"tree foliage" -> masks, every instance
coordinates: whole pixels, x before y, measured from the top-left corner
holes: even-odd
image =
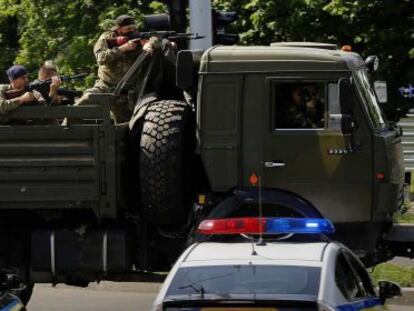
[[[335,43],[339,45],[349,44],[364,57],[374,54],[379,56],[382,65],[377,78],[388,80],[391,99],[395,102],[402,99],[396,94],[398,87],[414,80],[413,60],[414,56],[414,5],[413,0],[285,0],[213,0],[214,8],[226,10],[236,10],[239,14],[239,18],[235,24],[230,27],[241,36],[241,44],[268,44],[274,41],[318,41]],[[90,85],[95,78],[96,66],[92,51],[94,42],[102,31],[108,29],[112,20],[119,14],[129,13],[141,21],[142,15],[165,11],[164,1],[136,0],[119,0],[115,1],[103,0],[0,0],[0,67],[5,69],[14,62],[22,63],[34,71],[47,59],[53,59],[59,66],[61,71],[68,74],[81,71],[91,72],[84,86]]]
[[[240,19],[234,26],[234,31],[241,34],[241,44],[267,44],[278,41],[308,41],[337,43],[339,47],[346,44],[352,45],[353,49],[364,57],[371,55],[377,55],[380,60],[380,69],[374,78],[388,81],[389,99],[390,104],[383,108],[391,111],[398,107],[407,107],[410,103],[398,93],[398,87],[414,81],[414,4],[412,0],[373,0],[369,1],[329,0],[272,0],[216,0],[215,4],[218,9],[231,10],[237,9],[240,15]]]
[[[96,77],[96,63],[92,52],[94,43],[101,32],[110,29],[115,17],[121,14],[130,14],[141,21],[142,15],[156,12],[160,10],[165,10],[165,6],[159,2],[142,0],[138,1],[126,0],[120,1],[98,0],[62,0],[58,1],[52,0],[0,0],[0,49],[10,52],[0,54],[0,66],[5,69],[13,63],[24,64],[30,71],[35,72],[45,60],[54,60],[62,73],[71,74],[78,72],[90,72],[83,86],[90,86]],[[8,26],[13,19],[18,22],[15,28]]]

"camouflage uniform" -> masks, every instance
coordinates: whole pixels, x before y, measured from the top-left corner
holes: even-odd
[[[7,115],[11,112],[15,110],[20,106],[19,101],[17,98],[11,99],[6,99],[6,91],[13,90],[13,88],[8,84],[0,84],[0,124],[9,124],[11,123],[9,118]],[[36,99],[39,103],[44,103],[45,101],[41,94],[37,91],[33,91],[33,93]]]
[[[290,104],[285,113],[281,121],[283,124],[278,125],[282,128],[318,128],[323,127],[323,120],[320,116],[316,115],[308,115],[306,109],[302,109],[294,104]]]
[[[99,38],[94,47],[94,53],[99,66],[98,71],[98,79],[93,87],[84,91],[84,95],[79,100],[76,104],[77,105],[87,104],[89,94],[98,93],[108,93],[112,92],[118,83],[142,52],[142,47],[138,44],[136,50],[125,52],[121,52],[118,47],[110,48],[107,41],[109,39],[113,39],[117,37],[116,31],[109,31],[102,34]],[[113,107],[111,109],[116,121],[120,120],[125,121],[129,120],[130,115],[128,114],[129,110],[125,106],[121,107]]]

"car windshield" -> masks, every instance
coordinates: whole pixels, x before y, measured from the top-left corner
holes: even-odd
[[[358,84],[358,89],[361,95],[367,106],[367,110],[372,121],[374,128],[379,128],[384,127],[385,123],[385,118],[381,109],[379,105],[374,91],[370,83],[366,70],[357,70],[354,78],[358,81],[357,86]]]
[[[195,298],[205,297],[207,299],[233,299],[237,298],[272,299],[276,297],[285,297],[282,299],[288,299],[294,296],[298,298],[306,296],[307,298],[312,297],[316,299],[318,291],[320,279],[320,268],[316,267],[296,266],[283,266],[261,265],[248,264],[250,265],[243,265],[207,266],[199,267],[186,267],[179,269],[167,292],[167,296],[191,296]]]

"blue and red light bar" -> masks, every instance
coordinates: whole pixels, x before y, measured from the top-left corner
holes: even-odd
[[[335,229],[333,225],[329,220],[321,218],[268,218],[250,217],[248,218],[209,219],[201,222],[198,228],[198,233],[207,235],[214,234],[220,235],[233,234],[276,234],[283,233],[306,234],[331,234],[335,232]]]

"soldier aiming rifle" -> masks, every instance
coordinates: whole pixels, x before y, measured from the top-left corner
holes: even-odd
[[[98,79],[93,87],[84,91],[84,95],[80,99],[75,105],[87,104],[89,101],[89,95],[96,93],[112,93],[120,81],[142,53],[152,54],[155,49],[164,50],[172,50],[176,44],[155,36],[158,32],[148,33],[139,33],[138,38],[135,20],[132,16],[126,15],[121,15],[116,18],[114,29],[103,33],[99,38],[94,47],[94,52],[98,65]],[[117,123],[129,121],[132,111],[123,103],[118,103],[111,106],[111,112],[113,117]],[[175,61],[174,53],[169,53],[172,62]],[[133,85],[126,87],[132,89]]]
[[[42,94],[33,87],[30,83],[27,70],[24,66],[18,65],[14,65],[7,70],[6,72],[10,82],[9,84],[4,84],[0,85],[0,116],[0,123],[4,124],[9,122],[7,115],[18,108],[18,106],[35,103],[45,103],[46,101]],[[56,97],[61,81],[58,77],[53,77],[48,83],[49,91],[49,95],[52,99]]]

